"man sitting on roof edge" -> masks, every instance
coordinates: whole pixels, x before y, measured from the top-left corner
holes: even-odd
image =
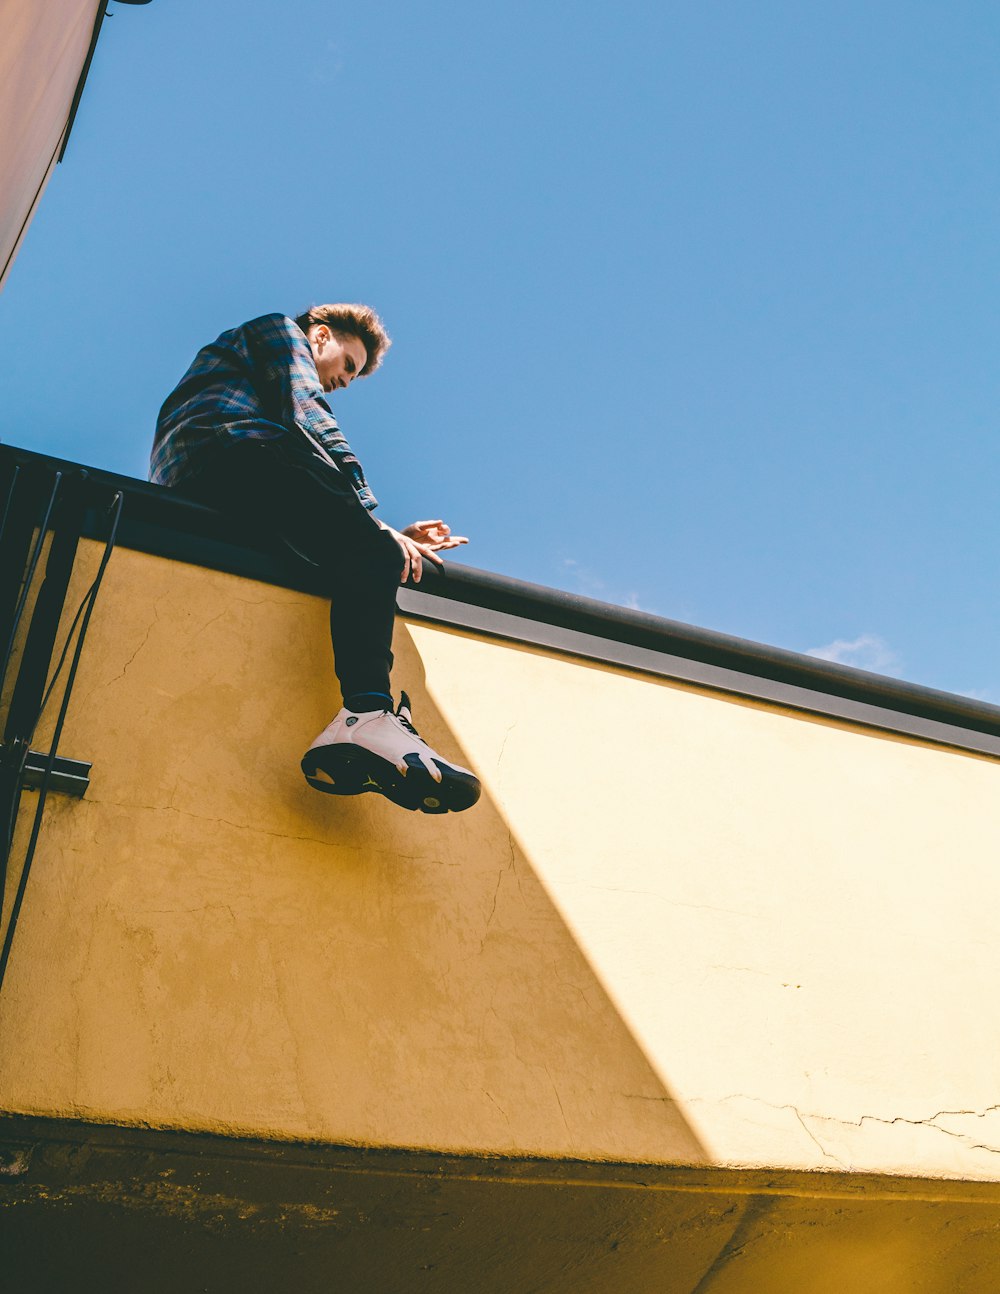
[[[480,797],[480,783],[470,771],[442,758],[423,741],[413,727],[406,693],[394,709],[390,686],[396,587],[411,577],[419,583],[424,558],[442,564],[438,552],[466,543],[441,520],[421,521],[397,532],[373,516],[377,501],[324,396],[376,371],[391,343],[379,316],[367,305],[335,304],[314,307],[296,319],[269,314],[228,331],[202,349],[158,413],[149,479],[235,516],[258,531],[263,527],[324,572],[331,596],[331,637],[344,706],[302,757],[302,769],[311,786],[333,794],[350,795],[375,790],[405,808],[433,813],[466,810]]]

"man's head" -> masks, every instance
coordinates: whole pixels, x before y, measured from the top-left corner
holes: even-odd
[[[345,386],[356,377],[368,376],[378,368],[391,342],[379,317],[370,307],[354,304],[329,304],[313,307],[294,320],[308,338],[321,382],[326,392]]]

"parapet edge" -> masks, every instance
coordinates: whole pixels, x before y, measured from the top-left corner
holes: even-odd
[[[575,656],[971,752],[1000,757],[1000,708],[972,698],[840,665],[809,656],[448,561],[444,569],[426,572],[420,586],[409,584],[399,590],[399,609],[404,615]],[[103,540],[106,524],[100,505],[102,496],[121,490],[126,499],[117,541],[121,546],[321,596],[325,592],[320,572],[289,552],[265,544],[221,514],[186,499],[161,486],[3,444],[0,448],[0,467],[15,467],[44,479],[58,470],[69,476],[84,474],[94,502],[86,515],[85,536]]]

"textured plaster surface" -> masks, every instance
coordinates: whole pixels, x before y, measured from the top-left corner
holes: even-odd
[[[992,927],[1000,890],[996,842],[1000,837],[1000,764],[976,757],[496,644],[477,643],[481,672],[499,680],[492,715],[453,680],[468,640],[461,634],[416,625],[411,629],[439,705],[459,739],[471,750],[492,739],[504,758],[482,768],[487,783],[574,936],[714,1163],[995,1178],[1000,1157],[1000,1113],[994,1083],[1000,1047],[981,1015],[1000,967]],[[535,701],[504,713],[505,692]]]
[[[418,725],[433,744],[481,773],[485,797],[473,812],[441,819],[408,814],[379,799],[321,797],[303,784],[296,763],[335,707],[322,602],[302,595],[124,550],[113,558],[78,682],[61,752],[95,762],[91,790],[83,802],[52,798],[0,1009],[0,1106],[11,1111],[351,1143],[662,1162],[995,1179],[1000,1158],[997,1039],[982,1017],[1000,962],[991,926],[1000,891],[994,842],[1000,837],[1000,764],[423,624],[397,626],[397,683],[412,693]]]
[[[320,600],[121,550],[110,565],[61,749],[94,762],[91,789],[81,803],[52,797],[0,1009],[0,1106],[15,1111],[296,1138],[495,1151],[700,1161],[701,1149],[602,989],[489,795],[472,813],[443,819],[405,813],[382,799],[325,797],[307,788],[297,766],[303,750],[336,706],[323,604]],[[401,679],[413,695],[422,729],[433,743],[465,760],[424,692],[422,665],[402,625],[396,641]],[[34,796],[28,796],[13,857],[23,853]]]

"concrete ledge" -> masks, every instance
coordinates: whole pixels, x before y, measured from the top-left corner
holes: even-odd
[[[991,756],[1000,756],[1000,708],[966,697],[816,659],[811,657],[449,562],[442,573],[430,571],[419,588],[411,585],[400,591],[399,608],[407,615],[560,651],[786,707]],[[221,515],[154,485],[8,447],[0,447],[0,464],[19,464],[26,472],[85,471],[97,496],[121,488],[127,497],[118,541],[122,546],[302,591],[321,594],[325,591],[317,572],[290,554],[261,547],[257,537],[243,531]],[[103,538],[105,518],[95,509],[88,514],[87,535]]]

